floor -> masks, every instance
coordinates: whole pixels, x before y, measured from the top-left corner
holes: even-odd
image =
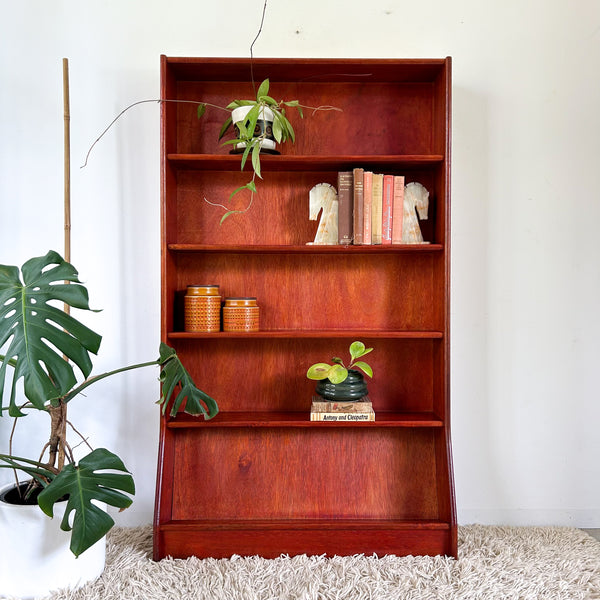
[[[584,529],[584,531],[599,541],[600,541],[600,529]]]

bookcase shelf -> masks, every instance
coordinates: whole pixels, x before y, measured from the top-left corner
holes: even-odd
[[[163,557],[304,554],[458,554],[450,434],[450,321],[449,316],[451,59],[437,59],[254,59],[254,80],[269,78],[275,98],[298,99],[306,106],[336,106],[340,111],[305,111],[304,120],[290,115],[297,136],[294,144],[287,144],[278,155],[261,155],[262,178],[249,208],[249,197],[229,194],[249,179],[249,172],[240,172],[240,155],[230,155],[218,139],[223,112],[197,117],[194,103],[161,103],[161,338],[174,348],[200,388],[217,400],[220,413],[210,421],[180,413],[161,417],[154,533],[154,559]],[[425,245],[311,245],[318,223],[309,219],[308,193],[319,182],[337,186],[338,172],[356,167],[405,176],[406,183],[419,182],[429,190],[429,218],[421,224]],[[373,422],[311,422],[309,412],[315,384],[304,376],[309,365],[347,354],[349,344],[356,339],[375,349],[368,357],[375,376],[367,384],[377,419]],[[250,63],[247,59],[162,57],[161,62],[161,98],[226,106],[234,98],[251,97]],[[260,330],[255,332],[190,333],[183,330],[183,298],[187,285],[219,284],[222,296],[254,296],[260,308]],[[220,224],[221,204],[244,211]]]
[[[267,155],[261,158],[261,170],[267,172],[274,170],[303,171],[307,170],[318,171],[335,171],[351,169],[355,166],[364,166],[395,169],[424,168],[443,163],[444,159],[443,155],[360,155],[348,156],[344,155],[321,157],[316,161],[314,156],[271,156]],[[169,154],[167,158],[170,164],[176,168],[217,171],[229,171],[240,170],[240,155],[219,155]]]
[[[443,421],[433,413],[404,413],[382,412],[376,414],[376,421],[370,422],[342,422],[334,423],[309,421],[309,412],[284,412],[265,411],[261,412],[234,412],[220,413],[214,418],[209,421],[204,421],[185,414],[180,415],[168,421],[167,428],[212,428],[235,427],[303,427],[309,428],[318,427],[428,427],[434,428],[443,427]]]
[[[289,254],[340,254],[344,253],[357,254],[380,254],[413,252],[417,253],[442,252],[444,247],[440,244],[417,244],[409,245],[405,244],[391,245],[270,245],[207,245],[187,243],[178,244],[174,243],[166,245],[171,252],[238,253],[274,254],[278,253]]]
[[[173,331],[168,334],[168,339],[207,339],[230,338],[235,339],[288,338],[292,337],[305,338],[337,338],[352,339],[356,338],[391,339],[435,340],[443,338],[443,332],[437,331],[396,331],[328,330],[261,330],[256,332],[195,332]]]

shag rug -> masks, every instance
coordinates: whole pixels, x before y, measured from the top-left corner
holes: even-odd
[[[459,527],[459,560],[442,557],[351,556],[347,557],[300,556],[271,559],[235,556],[229,559],[165,559],[157,563],[151,560],[152,533],[150,527],[114,528],[108,537],[106,570],[101,577],[78,590],[52,594],[50,600],[237,600],[380,600],[446,599],[555,600],[600,599],[600,543],[584,532],[573,528],[527,527],[506,527],[471,525]]]

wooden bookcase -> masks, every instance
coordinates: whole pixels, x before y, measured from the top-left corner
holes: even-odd
[[[304,120],[290,111],[297,143],[284,145],[281,155],[262,157],[263,180],[257,180],[258,193],[249,211],[218,224],[224,210],[210,204],[244,204],[249,198],[228,199],[229,194],[251,176],[239,170],[240,159],[218,141],[218,131],[227,114],[209,107],[202,119],[197,119],[195,104],[164,102],[161,108],[162,229],[162,339],[176,350],[200,387],[216,399],[221,411],[211,422],[183,415],[161,419],[154,538],[154,559],[162,557],[301,554],[457,554],[457,537],[450,440],[449,364],[450,170],[451,58],[428,60],[254,59],[254,81],[270,77],[272,96],[312,106],[333,105],[342,112],[305,110]],[[421,224],[427,246],[309,246],[318,224],[308,218],[308,192],[315,184],[325,182],[337,187],[337,172],[359,166],[425,184],[430,193],[429,219]],[[355,339],[375,348],[368,361],[375,371],[368,390],[376,411],[375,423],[314,423],[308,419],[314,383],[304,377],[309,364],[345,355]],[[161,94],[164,99],[201,101],[225,107],[233,98],[252,98],[250,60],[222,58],[162,58],[161,63]],[[187,285],[219,284],[222,296],[256,296],[261,310],[259,333],[184,333],[181,297]]]

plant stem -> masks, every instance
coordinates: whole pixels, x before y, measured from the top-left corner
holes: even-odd
[[[62,398],[62,402],[67,403],[74,397],[80,393],[86,388],[92,384],[100,380],[111,376],[120,373],[127,371],[150,366],[160,365],[160,359],[157,360],[140,363],[120,368],[91,377],[69,392]]]

